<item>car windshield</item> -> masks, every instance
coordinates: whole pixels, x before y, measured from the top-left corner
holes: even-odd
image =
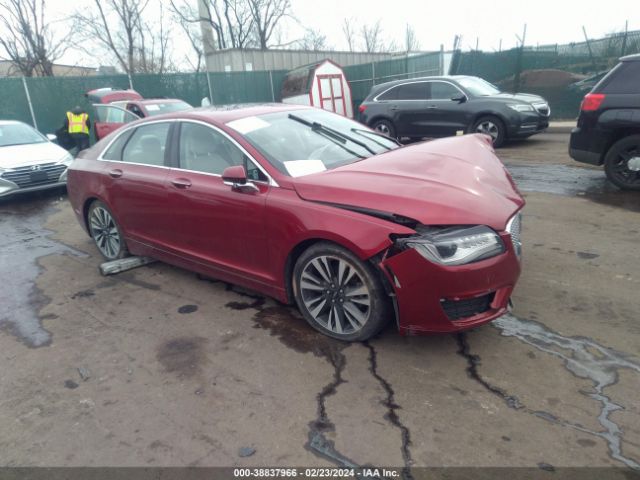
[[[459,84],[473,95],[476,96],[486,96],[498,94],[500,93],[500,90],[493,85],[486,81],[480,78],[476,77],[464,77],[457,80]]]
[[[186,102],[179,101],[177,102],[155,103],[144,105],[150,117],[151,116],[173,112],[188,110],[194,108]]]
[[[48,142],[47,139],[33,128],[25,124],[19,123],[11,123],[9,124],[0,124],[0,147]]]
[[[230,121],[227,125],[240,133],[279,171],[289,176],[296,177],[331,169],[396,148],[398,144],[393,140],[370,130],[361,124],[336,114],[317,109],[273,113]]]

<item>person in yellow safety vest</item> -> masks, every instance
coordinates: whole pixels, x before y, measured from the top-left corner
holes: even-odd
[[[76,154],[82,150],[89,148],[90,145],[89,138],[90,125],[89,116],[80,106],[76,106],[70,111],[66,112],[66,116],[64,126],[68,132],[76,147],[77,147]]]

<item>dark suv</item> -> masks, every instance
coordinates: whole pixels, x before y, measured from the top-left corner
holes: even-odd
[[[605,172],[609,180],[622,189],[640,190],[640,54],[621,58],[619,64],[594,87],[590,93],[586,95],[582,103],[576,127],[571,134],[569,151],[572,158],[578,161],[595,165],[604,165]]]
[[[548,127],[550,112],[549,104],[540,96],[519,93],[515,94],[500,92],[496,87],[480,78],[471,76],[443,76],[399,80],[374,86],[359,108],[360,122],[392,137],[442,137],[474,132],[486,133],[492,137],[494,146],[498,147],[510,138],[524,138],[543,131]]]

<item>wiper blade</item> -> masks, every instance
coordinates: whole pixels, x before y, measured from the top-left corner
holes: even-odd
[[[396,139],[391,138],[386,135],[368,130],[362,129],[352,128],[351,131],[358,134],[370,139],[371,141],[384,148],[391,151],[391,147],[383,143],[369,137],[367,136],[370,135],[380,137],[392,142],[399,146],[402,144]]]
[[[355,144],[363,148],[369,152],[373,155],[377,153],[370,147],[365,143],[359,140],[345,134],[332,128],[326,126],[318,122],[311,122],[293,114],[288,114],[289,118],[304,124],[312,128],[312,130],[319,131],[317,130],[324,131],[341,139],[350,141]]]
[[[365,156],[358,153],[345,146],[346,140],[340,136],[332,133],[323,129],[314,128],[314,123],[297,116],[289,114],[289,118],[310,127],[312,131],[326,138],[346,151],[352,155],[360,159],[366,158]]]

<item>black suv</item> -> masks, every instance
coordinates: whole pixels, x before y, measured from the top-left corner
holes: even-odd
[[[640,190],[640,54],[621,58],[619,64],[595,86],[582,102],[576,128],[572,130],[570,141],[569,152],[572,158],[581,162],[604,166],[605,172],[609,180],[622,189]]]
[[[498,147],[510,138],[524,138],[545,130],[549,124],[550,108],[544,98],[535,95],[502,93],[495,86],[480,78],[471,76],[443,76],[417,78],[390,82],[374,86],[359,108],[360,122],[392,137],[442,137],[477,132],[488,134],[493,138],[494,146]]]

